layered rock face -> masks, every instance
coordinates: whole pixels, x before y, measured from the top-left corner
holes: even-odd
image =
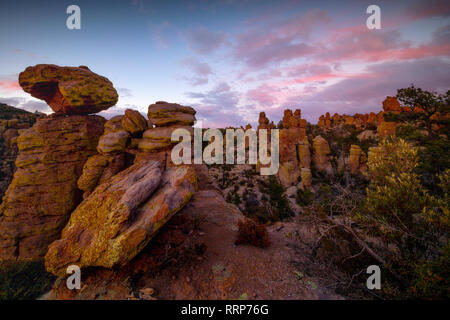
[[[80,115],[64,116],[53,115],[48,117],[38,119],[33,127],[23,131],[17,139],[19,154],[16,161],[17,170],[14,175],[13,181],[6,192],[0,211],[0,258],[36,258],[44,255],[50,242],[56,239],[67,221],[71,211],[77,206],[81,199],[80,191],[77,187],[77,180],[81,174],[84,163],[89,156],[96,153],[97,142],[103,131],[104,118],[97,116]]]
[[[286,187],[291,186],[297,183],[301,175],[301,168],[310,168],[311,157],[310,156],[310,148],[307,135],[306,133],[307,121],[301,118],[301,110],[298,109],[293,112],[289,109],[285,109],[282,121],[283,128],[279,130],[279,148],[280,164],[278,173],[278,177],[281,183]],[[267,129],[268,136],[267,140],[270,148],[270,137],[271,129],[277,128],[276,127],[273,122],[270,122],[265,113],[261,112],[259,116],[258,135],[260,129]]]
[[[284,116],[282,120],[283,127],[280,131],[279,154],[280,152],[280,166],[278,174],[281,183],[285,186],[289,186],[297,183],[301,173],[301,168],[309,168],[310,164],[309,144],[306,134],[306,121],[301,118],[301,112],[298,108],[293,114],[291,110],[288,109],[284,111]]]
[[[11,182],[16,169],[15,162],[18,153],[17,146],[17,138],[21,130],[29,128],[33,125],[39,115],[40,114],[35,114],[0,103],[0,181],[0,204],[2,201],[3,195]]]
[[[59,237],[60,232],[68,220],[71,213],[82,200],[82,191],[78,187],[77,182],[83,171],[83,166],[89,157],[96,154],[99,138],[103,134],[105,121],[103,117],[88,114],[107,109],[117,102],[118,95],[109,80],[92,72],[86,67],[60,67],[53,65],[38,65],[28,68],[19,75],[19,83],[25,91],[35,97],[46,101],[56,113],[44,118],[39,118],[32,128],[22,131],[17,139],[17,145],[19,153],[15,163],[17,170],[0,207],[0,258],[5,259],[15,258],[20,259],[43,257],[49,244]],[[104,165],[100,162],[94,164],[90,161],[91,167]]]
[[[138,141],[138,149],[140,153],[136,156],[136,162],[145,159],[157,159],[166,163],[167,167],[173,165],[171,159],[171,149],[178,141],[171,141],[172,133],[175,129],[181,128],[186,130],[193,135],[193,130],[192,126],[196,120],[195,116],[196,112],[192,107],[184,106],[174,103],[170,103],[162,101],[158,101],[148,107],[148,116],[149,122],[155,126],[144,131],[142,140]]]
[[[83,114],[96,113],[109,108],[117,103],[118,95],[111,82],[106,78],[94,73],[84,66],[76,67],[60,67],[55,65],[42,64],[26,68],[19,76],[19,83],[25,92],[29,93],[34,97],[46,101],[55,113],[72,114]]]
[[[106,182],[98,186],[77,208],[72,214],[70,220],[64,229],[61,238],[50,245],[45,261],[47,270],[57,275],[64,275],[66,267],[71,264],[75,264],[81,267],[94,266],[110,267],[128,263],[151,239],[160,227],[188,202],[197,187],[197,176],[195,171],[192,167],[182,166],[174,167],[164,170],[163,164],[157,161],[141,161],[121,172]]]

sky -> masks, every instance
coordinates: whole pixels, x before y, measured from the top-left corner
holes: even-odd
[[[0,1],[0,102],[31,111],[52,112],[46,104],[22,91],[17,81],[19,73],[28,66],[45,63],[67,66],[87,65],[92,71],[110,79],[120,95],[117,105],[99,114],[109,118],[131,107],[146,114],[148,105],[161,100],[191,106],[197,110],[197,118],[206,127],[240,126],[249,123],[256,127],[259,112],[263,111],[277,124],[286,108],[302,110],[302,117],[314,124],[324,112],[347,114],[379,112],[385,97],[395,95],[397,89],[407,87],[412,83],[427,90],[442,91],[450,89],[450,2],[445,0],[375,1],[354,0],[342,1],[283,1],[230,0],[152,1],[148,0],[96,1],[30,1]],[[66,26],[67,6],[77,4],[81,10],[81,30],[69,30]],[[367,29],[367,6],[377,4],[381,11],[381,29]]]

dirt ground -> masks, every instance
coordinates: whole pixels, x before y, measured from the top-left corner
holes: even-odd
[[[271,245],[267,248],[259,248],[247,245],[235,245],[238,230],[237,223],[244,216],[235,205],[226,202],[222,194],[209,177],[206,167],[202,166],[198,170],[200,177],[199,190],[187,206],[174,216],[171,220],[151,242],[148,247],[127,265],[113,270],[97,268],[82,270],[82,289],[70,291],[66,287],[65,279],[58,279],[53,289],[45,298],[50,299],[238,299],[345,299],[334,292],[333,286],[338,276],[333,268],[318,261],[312,253],[317,231],[304,224],[295,221],[289,222],[278,222],[268,227]]]

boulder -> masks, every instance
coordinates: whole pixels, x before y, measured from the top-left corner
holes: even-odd
[[[121,115],[117,115],[106,121],[105,126],[104,134],[112,132],[115,132],[123,130],[122,124],[122,120],[123,116]]]
[[[169,126],[167,127],[157,127],[149,129],[144,132],[142,140],[139,141],[138,149],[144,152],[156,152],[161,150],[165,150],[179,142],[171,140],[172,132],[176,129],[185,129],[193,135],[193,128],[189,126]]]
[[[45,64],[40,64],[35,66],[26,68],[23,72],[19,74],[19,83],[23,90],[34,97],[45,101],[52,109],[55,113],[72,114],[85,114],[96,113],[109,108],[117,103],[118,99],[118,95],[111,82],[106,78],[90,71],[87,67],[60,67],[55,65]]]
[[[104,169],[108,164],[108,159],[106,155],[100,154],[92,156],[88,159],[84,165],[82,174],[78,180],[77,183],[79,189],[85,191],[90,191],[94,189],[97,185],[98,181],[102,174]]]
[[[17,144],[19,152],[16,162],[17,170],[12,181],[7,190],[0,208],[0,259],[7,259],[16,258],[21,259],[42,257],[47,250],[48,244],[58,238],[72,211],[78,205],[82,198],[82,193],[77,186],[77,181],[81,174],[84,165],[88,157],[95,154],[98,140],[103,131],[104,118],[97,116],[78,115],[68,116],[59,116],[55,115],[44,118],[39,118],[33,127],[22,131],[17,140]]]
[[[178,211],[187,203],[197,188],[197,174],[193,168],[185,166],[172,167],[164,172],[162,164],[157,161],[141,161],[121,172],[106,182],[98,186],[76,209],[72,214],[68,223],[62,232],[61,239],[52,243],[45,257],[45,264],[48,271],[56,275],[65,275],[67,266],[73,264],[80,267],[97,266],[110,268],[119,265],[125,265],[142,250],[160,228]]]
[[[118,130],[120,131],[110,132],[105,134],[100,137],[97,149],[99,153],[105,153],[105,154],[117,152],[123,152],[127,145],[130,135],[127,131],[123,130]]]
[[[373,130],[365,130],[356,136],[359,141],[364,141],[370,139],[376,139],[377,137],[377,133]]]
[[[123,116],[121,121],[122,127],[124,130],[128,131],[131,135],[135,136],[143,132],[147,127],[147,121],[138,111],[130,109],[127,109],[124,116]]]
[[[391,112],[397,114],[401,113],[402,111],[402,109],[396,97],[393,97],[387,96],[385,100],[383,102],[383,109],[385,113]]]
[[[183,125],[190,126],[194,124],[195,120],[195,110],[190,107],[184,106],[174,103],[168,103],[163,101],[159,101],[148,107],[148,119],[157,127],[173,125]]]

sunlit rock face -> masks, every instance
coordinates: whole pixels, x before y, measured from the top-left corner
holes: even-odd
[[[38,119],[32,128],[24,130],[17,139],[17,144],[19,152],[16,162],[17,170],[11,183],[7,190],[0,209],[0,258],[36,258],[41,257],[45,254],[48,244],[55,240],[69,218],[71,212],[81,200],[81,192],[77,186],[77,181],[82,172],[83,166],[89,156],[95,154],[98,140],[103,131],[104,120],[101,116],[89,115],[80,115],[64,116],[53,115],[45,118]]]
[[[126,264],[144,248],[158,230],[166,222],[190,200],[197,187],[197,174],[192,167],[184,166],[172,167],[165,170],[163,165],[158,161],[141,161],[116,175],[108,181],[98,186],[76,209],[71,215],[69,222],[62,232],[61,239],[51,244],[45,258],[46,267],[48,271],[58,275],[64,275],[67,265],[75,264],[81,267],[94,266],[110,267]]]

